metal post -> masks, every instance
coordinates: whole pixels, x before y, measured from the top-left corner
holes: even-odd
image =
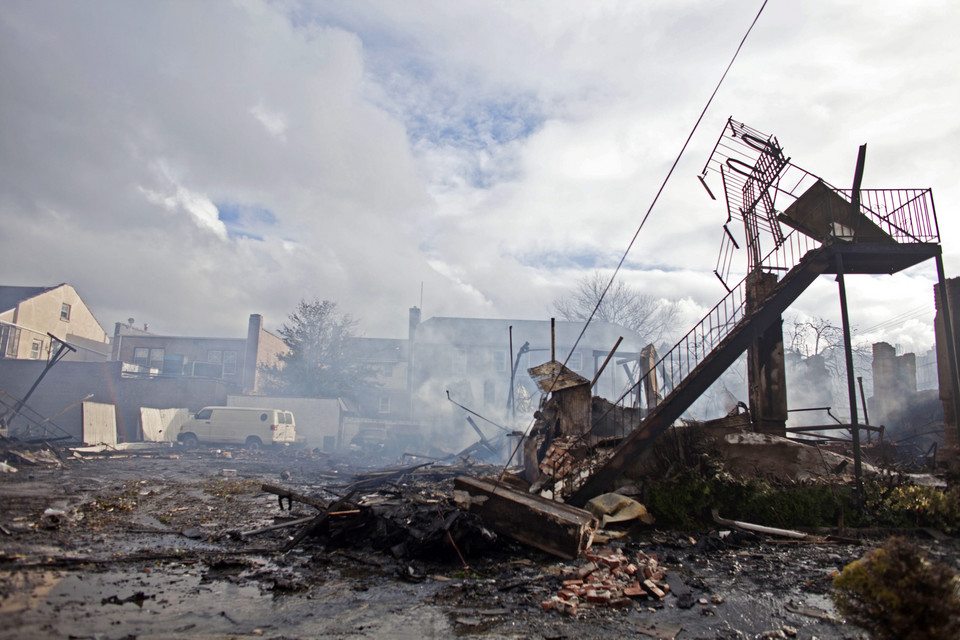
[[[555,348],[556,348],[555,325],[555,318],[551,318],[551,362],[556,361]]]
[[[511,324],[508,329],[509,335],[509,352],[510,354],[508,363],[510,367],[510,387],[508,395],[508,408],[510,409],[512,418],[515,419],[515,400],[514,395],[515,373],[515,369],[513,365],[513,349],[512,326]]]
[[[954,408],[954,418],[958,425],[958,431],[960,431],[960,390],[960,378],[958,378],[958,367],[954,329],[947,285],[944,273],[942,254],[938,254],[935,258],[941,297],[947,354],[951,382],[952,400]],[[960,443],[960,432],[956,440]]]
[[[864,424],[869,425],[870,423],[868,415],[868,410],[863,385],[863,377],[858,375],[857,380],[860,393],[861,402],[864,414]],[[867,433],[868,443],[872,443],[872,431],[868,429]]]
[[[858,510],[863,511],[863,501],[862,461],[856,399],[856,391],[850,328],[845,285],[842,254],[838,251],[836,255],[837,273],[841,305],[842,324],[850,410],[851,425],[854,453],[854,464]],[[865,165],[866,143],[859,147],[851,196],[852,213],[855,217],[860,211],[860,191]]]
[[[844,277],[842,254],[838,252],[836,256],[837,277],[841,306],[842,326],[847,375],[848,392],[850,407],[850,414],[854,453],[854,466],[857,494],[856,500],[859,511],[863,509],[863,495],[862,466],[856,395],[856,389],[854,375],[850,328]]]
[[[593,389],[610,360],[623,340],[623,336],[620,336],[600,367],[595,374],[590,385],[591,390]]]

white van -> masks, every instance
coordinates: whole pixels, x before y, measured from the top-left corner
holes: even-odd
[[[204,408],[182,424],[177,439],[188,448],[195,448],[200,443],[240,444],[249,449],[260,449],[267,445],[277,443],[293,443],[296,439],[295,421],[292,412],[274,409],[213,406]]]

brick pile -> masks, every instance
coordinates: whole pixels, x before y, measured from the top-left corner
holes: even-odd
[[[620,548],[612,549],[598,549],[586,555],[587,562],[581,566],[565,568],[562,573],[563,583],[557,594],[540,604],[544,610],[553,610],[569,615],[576,615],[579,611],[596,607],[628,607],[636,600],[663,600],[670,589],[665,580],[666,569],[660,566],[656,554],[647,555],[639,551],[635,559],[626,556]]]
[[[566,477],[573,469],[577,462],[577,460],[569,450],[576,445],[572,439],[562,439],[558,438],[551,443],[540,463],[539,468],[542,473],[552,478],[558,479]]]

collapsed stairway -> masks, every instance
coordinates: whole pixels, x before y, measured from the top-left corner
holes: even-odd
[[[892,274],[941,254],[931,190],[860,190],[859,210],[855,210],[849,194],[817,181],[777,218],[794,230],[756,266],[756,271],[783,274],[764,299],[747,304],[747,277],[736,286],[633,387],[640,387],[647,377],[659,375],[674,386],[626,436],[602,465],[595,468],[566,501],[576,506],[609,489],[626,468],[662,434],[744,353],[752,342],[781,317],[782,313],[822,274]],[[620,401],[622,409],[628,391]]]

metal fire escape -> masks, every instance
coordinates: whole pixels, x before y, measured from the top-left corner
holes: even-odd
[[[583,480],[564,491],[567,502],[578,505],[609,488],[626,467],[675,422],[772,323],[822,274],[892,274],[931,258],[940,259],[939,233],[930,189],[839,190],[787,160],[776,140],[730,118],[700,179],[719,173],[727,195],[728,217],[724,229],[724,247],[715,273],[729,292],[716,306],[619,399],[614,416],[634,415],[626,407],[649,375],[669,383],[657,405],[648,408],[640,423],[621,425],[626,436],[599,466],[594,458],[589,469],[579,469],[575,476]],[[759,271],[779,277],[765,297],[747,306],[747,276],[731,287],[729,250],[739,246],[728,226],[735,218],[743,221],[749,274]],[[774,207],[778,196],[791,203],[781,212]],[[762,246],[766,241],[773,245],[764,256]],[[781,224],[793,229],[784,236]]]

